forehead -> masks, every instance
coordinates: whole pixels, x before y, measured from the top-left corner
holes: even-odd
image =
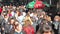
[[[11,19],[11,21],[14,21],[14,19]]]
[[[15,23],[20,23],[16,21]]]

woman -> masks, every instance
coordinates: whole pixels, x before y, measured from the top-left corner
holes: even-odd
[[[18,23],[20,22],[16,21],[15,24],[14,28],[15,30],[14,34],[23,34],[22,31],[22,25]]]
[[[27,14],[24,20],[25,24],[26,22],[25,21],[29,20],[29,22],[32,26],[33,23],[31,19],[29,14]]]
[[[24,30],[25,34],[34,34],[34,30],[35,31],[33,26],[32,25],[30,20],[29,19],[31,18],[27,19],[26,18],[23,28],[23,32]]]

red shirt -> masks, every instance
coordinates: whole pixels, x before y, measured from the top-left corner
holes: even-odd
[[[23,27],[23,29],[26,33],[27,34],[34,34],[34,28],[31,26],[27,26],[29,27]]]

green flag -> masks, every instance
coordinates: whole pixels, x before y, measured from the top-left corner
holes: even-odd
[[[34,6],[35,2],[33,1],[29,3],[28,3],[26,7],[29,8],[34,8]]]
[[[50,6],[47,2],[43,2],[43,5],[44,3],[47,7],[51,7]]]

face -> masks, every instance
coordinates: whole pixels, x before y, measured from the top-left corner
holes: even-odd
[[[59,21],[59,16],[55,16],[54,21]]]
[[[18,24],[17,28],[16,26],[17,31],[21,31],[22,29],[22,28],[21,24]]]
[[[14,19],[12,19],[10,23],[13,24],[14,23]]]
[[[42,34],[53,34],[50,32],[45,32]]]
[[[29,20],[25,21],[26,26],[27,25],[30,25],[31,24]]]
[[[59,19],[55,19],[55,21],[59,21]]]
[[[16,20],[15,25],[16,25],[20,22],[18,22]]]
[[[3,16],[6,18],[7,18],[7,16]]]

